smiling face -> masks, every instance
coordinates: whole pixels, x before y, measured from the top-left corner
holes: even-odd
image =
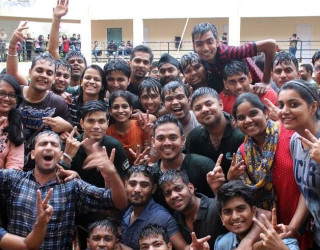
[[[63,66],[59,66],[56,70],[54,84],[53,82],[52,89],[56,94],[62,94],[67,88],[70,82],[71,73],[67,68]]]
[[[106,77],[108,88],[108,92],[109,90],[110,94],[114,92],[119,90],[126,91],[129,83],[129,79],[128,78],[123,72],[119,71],[113,71]]]
[[[163,86],[168,83],[177,79],[179,75],[180,71],[177,68],[177,67],[169,63],[164,63],[159,70],[159,76],[160,82],[162,85]]]
[[[80,124],[84,131],[84,134],[83,139],[88,138],[92,139],[95,141],[101,141],[106,133],[106,131],[108,127],[108,123],[107,119],[106,112],[100,111],[97,111],[89,113],[84,117],[86,118],[80,120]]]
[[[287,63],[285,61],[274,66],[271,75],[272,75],[272,79],[276,84],[278,88],[280,88],[286,83],[291,80],[297,79],[298,77],[298,72],[293,62]]]
[[[246,92],[250,92],[252,87],[251,86],[252,79],[250,74],[246,75],[242,72],[239,72],[239,74],[228,76],[226,80],[224,80],[224,85],[227,90],[231,90],[230,91],[233,95],[237,96],[241,94]]]
[[[266,115],[262,110],[258,108],[253,106],[250,102],[246,101],[237,106],[236,117],[237,124],[240,130],[245,134],[256,139],[257,141],[261,141],[257,139],[263,137],[264,138],[265,136],[267,124],[267,119]]]
[[[7,82],[3,80],[1,80],[0,83],[0,116],[8,116],[9,112],[14,108],[17,102],[17,97],[14,88]]]
[[[207,85],[206,72],[206,71],[202,63],[198,62],[196,62],[191,65],[188,65],[183,71],[186,83],[187,83],[194,88],[192,89],[195,90],[198,88],[203,87]]]
[[[34,91],[39,92],[44,92],[50,89],[53,82],[54,82],[55,70],[55,66],[51,61],[47,60],[41,60],[41,59],[36,61],[34,66],[29,72],[30,83],[29,87],[33,89]]]
[[[145,52],[138,52],[140,51],[136,52],[133,58],[129,63],[130,64],[132,73],[131,76],[133,76],[138,79],[143,79],[150,70],[151,65],[150,58],[150,54]]]
[[[218,44],[218,39],[215,39],[213,35],[212,31],[207,31],[207,32],[203,34],[204,35],[199,34],[195,36],[193,46],[194,50],[200,57],[202,59],[208,62],[213,63],[215,62],[215,57],[217,52]]]
[[[169,160],[173,160],[180,156],[182,148],[183,147],[185,138],[181,135],[179,127],[176,124],[172,123],[166,123],[159,125],[155,130],[155,134],[153,140],[153,144],[161,159]]]
[[[74,56],[68,59],[68,63],[71,65],[72,69],[72,77],[75,77],[80,78],[82,74],[85,69],[85,63],[83,59],[77,56]]]
[[[98,99],[100,91],[101,91],[102,87],[102,78],[98,70],[92,68],[88,68],[85,72],[82,80],[81,85],[83,92],[84,95],[87,95],[95,98]]]
[[[87,240],[87,245],[88,249],[93,250],[112,250],[116,249],[116,246],[118,241],[115,235],[110,228],[104,227],[97,227],[92,230],[92,231],[88,239]]]
[[[314,121],[313,118],[318,106],[316,100],[312,105],[308,105],[308,104],[300,95],[296,90],[290,89],[286,89],[279,92],[278,99],[278,105],[281,111],[279,114],[279,117],[287,129],[298,131],[302,131],[306,128],[310,128],[310,127]]]
[[[110,114],[115,121],[121,123],[129,121],[130,117],[132,113],[132,108],[126,100],[122,97],[117,97],[113,102],[110,107]]]
[[[31,158],[35,160],[35,167],[39,172],[43,174],[47,174],[54,173],[56,170],[56,165],[62,155],[61,147],[59,137],[58,139],[57,135],[49,134],[45,133],[45,134],[39,136],[36,141],[35,145],[34,150],[31,151]]]
[[[150,235],[150,237],[142,238],[139,239],[140,250],[151,250],[155,249],[160,250],[170,250],[172,249],[172,245],[169,241],[167,245],[162,235],[158,234],[156,235]]]
[[[149,177],[145,176],[144,174],[140,172],[141,173],[133,173],[126,182],[125,184],[125,188],[129,202],[134,206],[143,206],[147,205],[147,204],[151,198],[152,194],[156,191],[156,186],[152,184],[152,183]]]
[[[184,183],[181,177],[177,177],[179,178],[175,178],[172,182],[167,182],[162,185],[163,195],[164,193],[165,199],[166,201],[169,206],[176,211],[182,212],[182,213],[187,210],[189,210],[192,204],[192,198],[194,194],[194,186],[190,183],[187,185]]]
[[[146,111],[147,110],[149,110],[150,114],[156,114],[159,110],[161,107],[161,101],[160,94],[154,89],[150,89],[150,90],[149,94],[147,90],[143,90],[139,98],[139,100],[143,109]]]
[[[241,240],[245,236],[250,229],[252,225],[252,219],[255,214],[255,207],[251,208],[247,202],[241,197],[234,197],[224,203],[222,207],[221,214],[221,219],[223,224],[228,231],[235,233]]]
[[[199,97],[194,101],[193,106],[193,111],[196,118],[198,122],[202,125],[207,126],[211,126],[216,124],[220,122],[221,118],[223,115],[222,108],[223,110],[222,102],[220,101],[216,98],[210,95],[206,95]]]

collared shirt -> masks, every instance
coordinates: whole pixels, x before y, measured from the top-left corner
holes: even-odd
[[[185,147],[190,153],[197,154],[208,157],[209,158],[216,162],[220,154],[224,154],[223,155],[221,166],[226,177],[231,164],[233,153],[237,152],[238,148],[243,142],[244,138],[244,134],[237,128],[232,128],[232,116],[223,111],[223,113],[227,121],[227,122],[219,147],[217,150],[214,147],[211,142],[209,132],[205,127],[199,126],[192,130],[186,140]]]
[[[235,249],[239,246],[240,242],[236,234],[230,232],[224,235],[221,235],[217,238],[214,246],[214,250],[231,250]],[[285,238],[287,239],[283,239],[283,243],[291,250],[299,250],[299,248],[297,240],[294,238]]]
[[[199,209],[195,220],[193,223],[193,231],[196,235],[198,239],[206,236],[211,234],[211,238],[208,242],[210,246],[210,249],[213,249],[216,238],[221,234],[226,233],[226,229],[224,228],[222,224],[217,206],[217,202],[216,199],[209,198],[206,196],[196,192],[196,196],[201,199]],[[184,216],[182,213],[175,211],[174,216],[177,220],[179,228],[184,238],[188,244],[192,243],[191,233],[193,232],[186,225]]]
[[[167,231],[169,238],[180,231],[175,220],[169,212],[163,207],[157,203],[152,199],[151,199],[146,206],[142,213],[139,215],[137,219],[130,224],[130,217],[133,210],[132,206],[127,210],[123,218],[122,223],[122,243],[125,245],[130,247],[134,249],[139,249],[139,244],[138,242],[140,233],[143,227],[151,223],[157,224],[163,227]]]
[[[102,188],[98,188],[79,179],[75,179],[66,183],[61,183],[55,178],[42,185],[36,180],[33,171],[26,172],[11,170],[0,170],[0,197],[7,201],[8,215],[9,221],[8,228],[8,232],[24,237],[26,237],[32,230],[37,218],[37,190],[40,190],[42,199],[46,196],[50,188],[53,188],[53,193],[49,203],[53,208],[53,214],[48,224],[47,230],[42,249],[72,249],[72,237],[74,233],[75,217],[75,212],[84,213],[91,211],[102,211],[114,208],[111,198],[111,194],[110,190]]]

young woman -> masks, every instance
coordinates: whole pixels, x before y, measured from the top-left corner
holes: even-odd
[[[63,48],[63,52],[64,56],[69,52],[70,48],[70,41],[67,36],[68,35],[63,34],[62,37]]]
[[[22,95],[20,85],[14,77],[10,75],[1,75],[0,78],[0,168],[10,168],[15,169],[22,170],[24,163],[24,146],[23,141],[24,141],[22,129],[21,118],[19,111],[17,109],[22,100]]]
[[[156,79],[151,77],[146,79],[139,85],[138,92],[139,100],[141,104],[142,110],[143,112],[150,111],[148,112],[158,118],[159,117],[167,113],[164,106],[163,105],[161,99],[161,90],[162,88],[160,82]]]
[[[307,82],[300,80],[292,80],[281,87],[278,97],[278,102],[280,109],[279,116],[286,128],[295,131],[290,142],[291,153],[293,160],[293,167],[295,180],[306,202],[306,205],[314,219],[315,224],[314,243],[313,249],[320,249],[320,199],[320,150],[320,119],[319,98],[315,86]],[[308,213],[302,207],[298,212],[306,218]]]
[[[83,131],[80,125],[80,116],[79,111],[81,106],[85,103],[89,101],[96,100],[104,101],[104,97],[106,92],[107,86],[106,78],[104,73],[102,69],[97,65],[89,65],[84,71],[81,77],[80,82],[80,90],[78,95],[72,98],[72,102],[70,106],[70,112],[73,124],[78,127],[78,133],[82,133]]]
[[[228,175],[228,180],[234,179],[240,177],[246,184],[251,186],[254,191],[256,206],[270,211],[275,203],[278,214],[278,222],[289,225],[295,213],[298,204],[300,193],[294,179],[289,143],[293,132],[288,130],[280,123],[271,121],[266,114],[266,107],[257,95],[250,93],[244,93],[237,98],[233,109],[233,114],[240,129],[246,136],[244,142],[239,148],[236,157],[237,165],[230,168]]]
[[[111,136],[119,140],[126,151],[130,163],[132,166],[135,160],[134,156],[130,153],[129,148],[136,152],[139,144],[142,150],[146,147],[151,145],[152,129],[152,123],[149,122],[147,118],[142,125],[138,125],[136,120],[130,120],[132,113],[132,103],[131,99],[127,93],[123,91],[116,91],[111,94],[109,100],[110,113],[111,119],[110,123],[112,123],[107,130],[107,135]]]

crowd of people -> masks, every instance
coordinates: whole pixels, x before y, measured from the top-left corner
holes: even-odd
[[[17,44],[25,42],[30,38],[23,35],[27,27],[27,21],[17,28],[10,39],[5,74],[0,76],[0,163],[0,209],[2,221],[0,229],[0,248],[5,249],[214,249],[320,249],[320,174],[320,101],[318,87],[320,83],[320,50],[313,55],[312,64],[299,64],[294,55],[283,51],[276,53],[276,42],[271,39],[247,43],[241,46],[230,46],[219,41],[217,28],[208,22],[197,24],[192,31],[193,52],[188,52],[178,60],[165,52],[157,62],[153,62],[153,52],[148,46],[138,45],[132,48],[128,62],[121,58],[113,58],[102,67],[95,64],[87,65],[86,59],[77,47],[65,53],[59,53],[59,30],[61,19],[68,13],[68,1],[58,0],[53,12],[53,18],[48,44],[48,53],[40,53],[32,61],[28,79],[19,73]],[[94,50],[98,51],[98,41]]]

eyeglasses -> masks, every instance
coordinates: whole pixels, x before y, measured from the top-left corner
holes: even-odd
[[[17,98],[17,96],[16,95],[7,93],[3,91],[0,91],[0,99],[5,99],[3,98],[7,97],[11,100],[16,100]]]

